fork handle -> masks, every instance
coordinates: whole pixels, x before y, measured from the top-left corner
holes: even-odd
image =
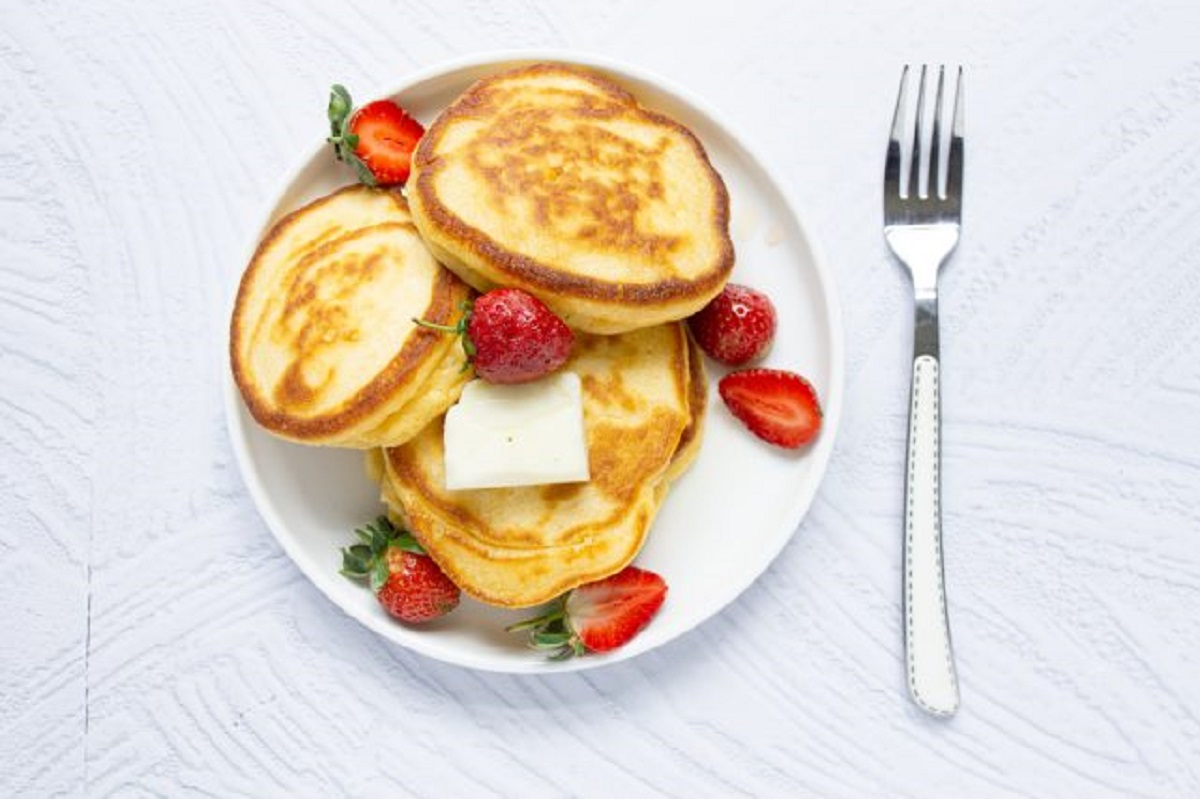
[[[959,695],[951,643],[943,575],[940,502],[940,401],[937,341],[936,301],[918,302],[911,396],[907,462],[904,568],[905,642],[909,688],[913,699],[924,711],[939,716],[950,716],[958,710]]]

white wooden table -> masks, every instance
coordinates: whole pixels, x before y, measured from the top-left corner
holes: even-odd
[[[528,2],[286,3],[1,3],[0,21],[0,795],[423,796],[1200,796],[1200,12],[1193,3],[1039,2],[769,3]],[[286,558],[257,515],[233,463],[221,402],[226,303],[249,237],[284,171],[323,129],[325,91],[333,79],[367,91],[437,62],[495,47],[568,47],[633,62],[689,87],[748,131],[801,202],[835,272],[847,336],[847,406],[830,470],[810,514],[765,576],[722,614],[670,645],[614,667],[546,678],[496,676],[443,665],[384,642],[328,603]],[[946,562],[964,707],[949,723],[925,718],[905,696],[900,625],[900,513],[911,316],[907,278],[886,255],[879,228],[883,146],[900,64],[912,59],[968,65],[967,233],[942,282]]]

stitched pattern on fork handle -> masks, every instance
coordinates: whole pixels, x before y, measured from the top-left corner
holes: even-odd
[[[940,422],[939,409],[938,361],[930,356],[921,356],[914,362],[909,446],[916,449],[910,453],[906,496],[905,585],[905,616],[910,690],[915,701],[926,711],[938,715],[949,715],[957,709],[958,692],[946,617],[940,539],[940,465],[938,455]],[[919,519],[927,519],[938,528],[939,535],[923,537],[923,542],[932,545],[917,551],[913,534]],[[916,601],[933,603],[932,614],[920,614],[925,618],[937,621],[935,625],[918,625],[914,607]],[[928,446],[921,447],[918,421],[934,431]],[[932,577],[913,580],[913,567],[926,571],[932,568]],[[937,590],[933,595],[914,596],[914,586]],[[919,513],[914,513],[917,502],[932,503]],[[918,470],[928,470],[928,479],[919,479]],[[917,669],[917,658],[937,663],[927,662]],[[921,497],[921,486],[929,487]],[[918,675],[925,678],[924,685]]]

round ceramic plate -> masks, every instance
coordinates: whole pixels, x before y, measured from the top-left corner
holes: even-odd
[[[421,72],[384,95],[390,95],[425,124],[476,79],[518,64],[547,60],[571,62],[600,70],[633,92],[644,106],[667,113],[689,127],[704,144],[731,197],[731,231],[738,261],[732,279],[764,290],[777,305],[779,320],[776,341],[764,365],[798,371],[812,381],[824,406],[824,427],[816,443],[796,453],[775,449],[754,438],[724,409],[714,385],[724,371],[709,361],[711,385],[706,437],[695,465],[672,489],[635,563],[662,574],[669,585],[668,599],[650,625],[628,645],[608,655],[553,662],[526,647],[523,635],[505,633],[504,627],[531,612],[495,609],[465,598],[453,613],[425,627],[406,627],[388,618],[365,587],[340,576],[340,547],[353,543],[353,529],[382,512],[376,489],[365,477],[362,452],[300,446],[271,437],[256,426],[246,412],[231,379],[227,386],[228,421],[241,472],[262,516],[286,552],[319,589],[348,614],[390,640],[433,658],[473,668],[514,673],[558,672],[610,664],[661,646],[717,613],[760,576],[797,529],[820,483],[833,445],[842,403],[842,340],[834,287],[814,242],[772,173],[728,124],[688,92],[640,69],[578,54],[519,52],[487,55]],[[259,236],[280,216],[354,179],[353,172],[333,158],[326,144],[314,141],[313,150],[288,179],[265,219]]]

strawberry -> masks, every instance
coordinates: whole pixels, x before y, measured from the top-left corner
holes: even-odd
[[[591,652],[607,652],[625,645],[650,622],[665,600],[668,586],[659,574],[628,565],[622,571],[601,580],[578,587],[557,600],[546,614],[509,626],[508,632],[529,630],[531,647],[550,651],[551,659],[560,660]]]
[[[521,383],[535,380],[557,369],[567,360],[574,343],[574,335],[565,323],[536,298],[520,289],[501,288],[487,292],[464,306],[465,315],[456,326],[441,325],[417,319],[413,321],[425,327],[461,335],[464,350],[478,377],[493,383]]]
[[[425,552],[409,532],[396,529],[386,516],[380,516],[374,522],[356,530],[360,542],[342,550],[343,558],[342,574],[353,579],[367,578],[381,605],[393,617],[408,623],[421,623],[444,615],[457,606],[461,595],[460,590]]]
[[[349,92],[342,85],[333,85],[327,111],[332,133],[327,139],[333,146],[337,159],[351,164],[356,169],[360,181],[369,186],[403,184],[410,174],[412,154],[425,129],[397,104],[389,100],[374,101],[351,113],[353,106]]]
[[[389,576],[376,595],[379,602],[390,615],[405,622],[420,623],[440,617],[456,607],[460,599],[460,590],[430,557],[394,548],[388,557]]]
[[[722,378],[718,385],[719,394],[732,413],[754,434],[769,443],[791,449],[798,448],[813,440],[821,429],[822,413],[815,390],[809,382],[795,373],[783,370],[758,368],[735,371]]]
[[[709,356],[722,363],[732,366],[743,366],[764,356],[770,347],[775,334],[776,324],[776,311],[770,299],[763,293],[747,286],[732,283],[726,285],[720,294],[701,310],[687,320],[696,342]]]

